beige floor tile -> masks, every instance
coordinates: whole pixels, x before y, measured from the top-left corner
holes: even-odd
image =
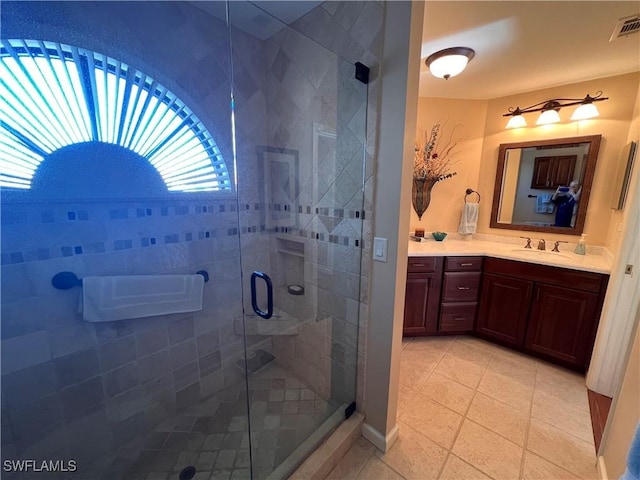
[[[538,420],[532,419],[529,430],[527,445],[527,449],[549,461],[585,479],[597,478],[596,464],[596,454],[592,443],[586,442],[570,434]]]
[[[590,412],[574,406],[555,394],[534,390],[533,404],[531,416],[552,425],[585,441],[591,443],[594,441]]]
[[[476,362],[464,359],[447,352],[435,369],[434,372],[445,376],[473,389],[477,388],[485,369],[486,362]]]
[[[493,372],[515,380],[522,384],[533,388],[536,378],[536,363],[522,363],[507,357],[498,355],[493,355],[487,366],[487,372]]]
[[[329,480],[340,480],[355,479],[365,465],[374,455],[375,447],[365,439],[361,437],[355,443],[326,478]]]
[[[436,352],[445,353],[454,342],[455,340],[450,337],[415,337],[407,348],[411,351],[430,352]]]
[[[444,468],[440,476],[440,480],[491,480],[491,478],[454,455],[450,454],[447,460]]]
[[[465,414],[473,398],[474,390],[438,373],[434,372],[428,379],[426,383],[419,390],[422,394],[460,414]]]
[[[512,361],[531,366],[532,368],[536,368],[539,361],[538,359],[529,355],[513,350],[500,346],[496,345],[493,352],[494,356],[504,357]]]
[[[359,480],[402,480],[406,479],[375,456],[374,456],[368,460],[368,461],[362,470],[356,478]]]
[[[447,451],[403,422],[399,422],[400,430],[399,438],[387,453],[376,451],[376,455],[384,462],[406,478],[411,479],[427,480],[436,478],[447,456]]]
[[[519,475],[523,449],[493,432],[465,418],[464,423],[453,447],[452,452],[463,460],[495,479],[517,479]]]
[[[455,336],[455,342],[464,344],[488,351],[492,352],[496,347],[496,345],[484,340],[478,338],[467,336]]]
[[[447,351],[448,354],[451,354],[459,358],[472,362],[484,367],[491,357],[491,351],[484,348],[472,345],[468,343],[455,341]]]
[[[486,371],[478,387],[478,391],[498,400],[518,410],[529,413],[533,394],[533,386],[522,383],[516,379],[491,371]]]
[[[402,349],[406,348],[409,344],[413,341],[414,337],[403,337],[402,340]]]
[[[525,451],[525,457],[523,475],[522,480],[579,480],[579,477],[553,464],[529,451]]]
[[[404,411],[399,417],[402,422],[409,425],[419,432],[449,450],[452,445],[463,417],[438,403],[424,396],[420,395],[415,397],[416,403],[413,407]]]
[[[402,358],[400,366],[400,373],[399,380],[401,384],[413,389],[418,390],[427,380],[429,376],[436,366],[437,362],[421,361],[412,361]]]
[[[468,418],[519,445],[524,447],[524,444],[529,416],[525,413],[515,409],[488,396],[478,392],[475,396],[467,415]]]
[[[539,365],[537,371],[535,389],[542,393],[555,395],[574,407],[584,410],[589,411],[589,406],[587,394],[586,384],[584,376],[555,366],[544,363]]]

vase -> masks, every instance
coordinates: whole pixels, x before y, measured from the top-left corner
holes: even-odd
[[[436,179],[429,179],[425,177],[413,177],[412,200],[413,207],[417,214],[420,220],[429,205],[431,197],[431,191],[436,182]]]

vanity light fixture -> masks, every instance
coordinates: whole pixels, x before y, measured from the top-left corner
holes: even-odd
[[[468,63],[475,55],[475,51],[467,47],[452,47],[434,53],[427,57],[425,62],[432,75],[438,78],[443,78],[446,80],[459,74],[465,69]]]
[[[579,105],[572,115],[570,119],[572,121],[582,120],[597,117],[599,113],[597,108],[593,102],[608,100],[608,97],[602,97],[603,92],[599,90],[593,98],[588,93],[583,99],[578,99],[560,98],[547,100],[525,108],[515,107],[517,108],[509,107],[508,112],[502,115],[510,118],[505,128],[519,128],[528,126],[523,114],[535,112],[542,112],[536,122],[536,125],[545,125],[560,122],[561,120],[559,113],[560,109],[566,107]]]

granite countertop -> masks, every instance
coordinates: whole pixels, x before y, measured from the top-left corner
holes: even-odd
[[[610,274],[612,267],[613,259],[606,249],[601,249],[596,253],[589,253],[585,255],[577,255],[566,245],[560,244],[560,253],[552,252],[553,242],[547,242],[547,250],[543,251],[537,250],[534,245],[532,249],[525,249],[522,244],[506,243],[474,239],[464,240],[447,238],[441,242],[430,239],[420,242],[409,240],[408,256],[487,256],[524,262],[540,264],[596,273]]]

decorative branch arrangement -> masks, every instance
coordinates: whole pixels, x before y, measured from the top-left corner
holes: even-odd
[[[446,141],[442,142],[442,131],[446,124],[436,123],[431,129],[430,134],[425,130],[419,130],[419,139],[415,146],[414,165],[414,177],[421,178],[438,182],[454,176],[458,173],[450,169],[458,162],[454,160],[454,150],[458,143],[458,139],[454,139],[455,130],[461,125],[455,125]]]

